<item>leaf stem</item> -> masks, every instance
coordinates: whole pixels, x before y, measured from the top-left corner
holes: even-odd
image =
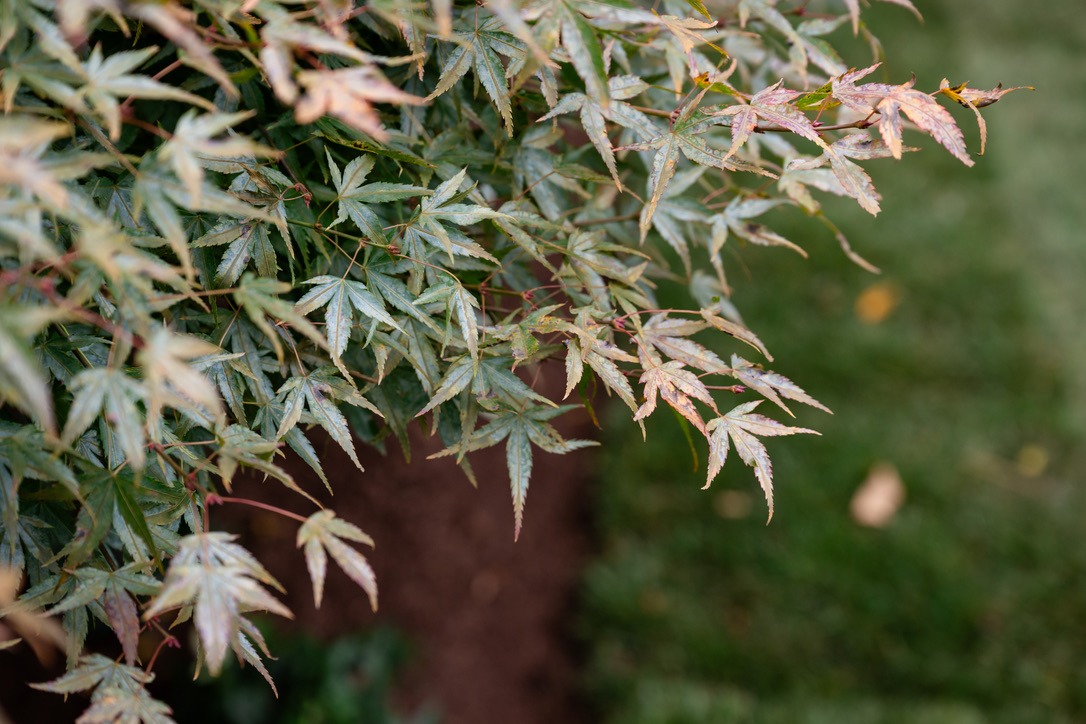
[[[279,507],[251,499],[228,496],[222,496],[215,494],[210,494],[205,500],[205,505],[209,506],[220,503],[229,503],[242,504],[276,513],[305,524],[307,519],[297,514]]]

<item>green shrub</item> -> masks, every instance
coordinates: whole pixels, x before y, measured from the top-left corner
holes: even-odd
[[[869,82],[878,64],[852,71],[826,38],[860,36],[879,54],[854,0],[810,3],[741,0],[708,7],[697,0],[638,7],[625,2],[435,3],[268,0],[172,2],[2,0],[0,14],[4,116],[0,121],[0,296],[0,393],[5,403],[0,439],[1,564],[26,573],[29,586],[13,609],[63,615],[70,673],[42,687],[60,694],[94,689],[86,721],[112,720],[126,713],[146,721],[169,721],[169,710],[145,691],[155,660],[137,661],[140,637],[169,642],[164,613],[195,621],[202,663],[218,674],[230,650],[263,673],[267,648],[249,612],[291,613],[267,589],[280,586],[232,537],[209,528],[209,507],[220,503],[265,504],[231,496],[231,480],[242,467],[279,480],[319,509],[311,515],[279,510],[300,523],[298,538],[320,603],[328,555],[377,603],[377,582],[356,544],[373,544],[365,533],[318,504],[276,462],[288,447],[327,481],[310,436],[319,426],[362,468],[352,435],[377,446],[393,435],[408,452],[408,425],[422,416],[471,479],[468,452],[505,445],[518,535],[536,448],[558,455],[593,443],[562,438],[549,421],[588,402],[599,387],[620,398],[639,423],[664,402],[709,443],[708,485],[733,445],[762,485],[772,515],[772,466],[760,437],[813,432],[781,424],[754,410],[765,399],[788,414],[794,401],[825,409],[790,380],[739,355],[771,357],[731,304],[726,273],[757,245],[806,252],[762,222],[763,214],[788,206],[807,214],[865,267],[821,209],[814,192],[849,196],[875,214],[880,197],[858,161],[902,155],[904,126],[926,132],[966,165],[973,164],[959,128],[937,97],[956,101],[976,111],[1006,93],[943,84],[933,95],[905,84]],[[116,631],[119,657],[82,653],[92,617]],[[552,360],[565,367],[567,405],[543,395],[537,371]],[[724,361],[692,337],[719,331],[748,346]],[[655,290],[662,280],[686,284],[687,309],[660,309]],[[754,400],[724,404],[750,388]]]

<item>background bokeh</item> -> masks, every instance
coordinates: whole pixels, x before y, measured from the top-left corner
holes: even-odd
[[[865,19],[886,48],[888,79],[899,82],[915,72],[919,88],[934,89],[943,76],[978,87],[1033,84],[987,110],[989,151],[969,170],[933,144],[901,160],[866,163],[884,197],[883,212],[874,220],[848,202],[826,204],[857,250],[885,271],[873,277],[845,261],[830,238],[791,210],[766,220],[812,252],[809,261],[773,249],[737,249],[734,301],[777,359],[773,366],[834,410],[834,416],[794,406],[799,424],[820,430],[823,436],[769,440],[777,479],[776,515],[767,528],[763,501],[751,471],[732,459],[708,492],[679,424],[661,418],[650,425],[647,446],[621,413],[608,424],[595,503],[602,552],[587,572],[578,631],[589,651],[586,687],[604,719],[615,722],[1066,722],[1086,720],[1086,547],[1083,542],[1086,417],[1086,157],[1081,139],[1086,109],[1086,7],[1078,0],[1025,3],[1014,0],[917,0],[924,25],[899,8],[876,2]],[[850,517],[849,500],[878,463],[893,465],[906,487],[906,501],[884,528],[863,528]],[[955,109],[971,148],[978,147],[976,125],[967,109]],[[869,57],[860,47],[847,61],[860,65]]]

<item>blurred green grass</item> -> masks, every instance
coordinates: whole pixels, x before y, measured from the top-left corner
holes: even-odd
[[[733,276],[736,303],[777,359],[771,367],[791,378],[836,412],[799,411],[799,424],[819,429],[824,437],[769,440],[777,481],[777,514],[767,528],[760,492],[749,469],[731,459],[711,491],[700,491],[705,469],[693,472],[688,444],[676,423],[660,418],[642,446],[638,430],[617,416],[606,427],[596,512],[604,552],[586,575],[579,629],[590,650],[586,684],[604,719],[616,722],[1053,722],[1086,720],[1086,547],[1083,542],[1086,405],[1086,233],[1086,158],[1081,141],[1086,79],[1080,68],[1086,33],[1080,0],[1046,2],[917,2],[927,21],[922,27],[898,8],[877,4],[867,17],[886,48],[895,81],[915,71],[921,88],[935,88],[943,75],[978,86],[1033,84],[1039,91],[1015,93],[984,113],[989,124],[989,152],[970,170],[931,144],[900,162],[867,163],[885,200],[875,221],[844,203],[826,203],[857,249],[885,271],[877,278],[849,265],[829,239],[795,214],[781,213],[772,224],[812,251],[808,261],[777,250],[745,249],[738,253],[746,270]],[[908,498],[888,528],[863,529],[849,518],[848,500],[879,460],[898,467]],[[897,307],[877,325],[857,319],[855,299],[873,283],[897,295]],[[978,138],[968,111],[958,115],[973,149]]]

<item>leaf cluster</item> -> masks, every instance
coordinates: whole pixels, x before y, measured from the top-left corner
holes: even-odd
[[[903,155],[906,129],[928,134],[965,164],[974,163],[942,96],[979,112],[1009,91],[943,85],[931,95],[908,83],[862,82],[878,65],[852,71],[826,39],[836,32],[869,35],[855,0],[826,2],[824,16],[783,0],[740,0],[710,12],[701,2],[665,0],[649,8],[619,0],[449,1],[208,0],[141,3],[118,0],[0,0],[0,469],[0,564],[26,574],[28,587],[12,610],[46,610],[64,618],[71,672],[48,686],[61,693],[94,689],[85,721],[169,721],[169,710],[145,693],[155,660],[139,661],[140,638],[174,644],[162,615],[177,611],[169,627],[193,620],[206,667],[217,674],[230,652],[266,675],[267,647],[250,613],[291,614],[272,592],[281,586],[244,548],[212,526],[211,508],[219,503],[267,504],[231,496],[234,475],[247,468],[297,491],[308,514],[291,512],[319,606],[330,557],[377,607],[377,580],[357,544],[373,545],[366,533],[323,507],[280,465],[283,454],[296,454],[329,486],[313,436],[327,434],[361,471],[367,452],[394,437],[407,455],[412,423],[436,437],[474,483],[469,453],[501,444],[506,454],[517,537],[537,455],[569,452],[595,443],[562,438],[553,418],[590,404],[598,389],[617,396],[639,424],[666,404],[706,440],[710,484],[733,447],[759,480],[772,512],[772,467],[762,437],[809,433],[753,411],[765,399],[791,416],[786,400],[826,409],[786,377],[735,355],[727,362],[705,343],[715,335],[772,357],[732,304],[726,272],[754,245],[808,252],[761,220],[792,207],[832,229],[848,255],[865,265],[822,213],[816,192],[850,197],[875,214],[880,198],[861,161]],[[124,664],[81,650],[92,619],[114,630]],[[656,291],[662,281],[687,285],[689,309],[660,309]],[[552,374],[565,378],[565,405],[540,381]],[[749,390],[757,399],[726,403]]]

